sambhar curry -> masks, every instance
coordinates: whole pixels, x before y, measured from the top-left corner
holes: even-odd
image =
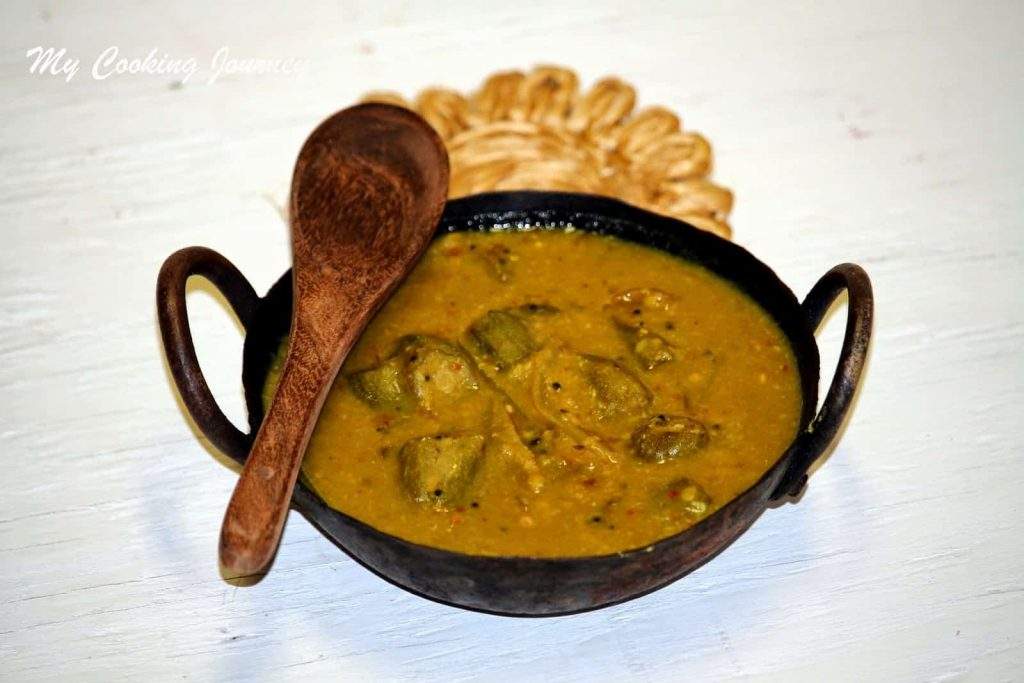
[[[305,457],[302,477],[327,504],[385,532],[426,545],[477,555],[553,556],[596,555],[642,547],[687,528],[730,501],[760,478],[794,439],[802,406],[798,371],[786,338],[768,315],[735,287],[703,268],[654,249],[585,231],[539,230],[452,233],[436,240],[407,280],[372,321],[345,364],[326,401]],[[268,404],[284,361],[284,343],[268,376],[264,399]]]

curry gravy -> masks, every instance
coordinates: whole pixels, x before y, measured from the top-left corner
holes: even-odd
[[[405,282],[372,321],[342,369],[326,401],[305,457],[301,476],[327,504],[385,532],[425,545],[481,555],[572,556],[602,554],[641,547],[694,525],[756,482],[792,442],[803,402],[795,360],[783,334],[765,312],[732,285],[703,268],[656,250],[606,236],[570,230],[536,230],[527,232],[453,233],[437,239]],[[269,373],[264,398],[268,404],[283,365],[284,345]]]

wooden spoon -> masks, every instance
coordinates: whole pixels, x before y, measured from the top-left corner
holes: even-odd
[[[224,571],[233,578],[266,572],[275,555],[304,452],[328,391],[345,358],[370,319],[420,257],[430,241],[445,204],[449,174],[447,154],[440,138],[426,122],[410,111],[389,105],[367,104],[346,109],[325,120],[310,136],[299,153],[293,176],[290,208],[293,255],[293,308],[289,350],[275,396],[260,427],[225,514],[220,536],[220,560]]]

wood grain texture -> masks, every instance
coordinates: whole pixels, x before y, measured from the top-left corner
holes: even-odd
[[[0,161],[0,224],[6,256],[0,262],[0,446],[6,468],[0,503],[0,677],[11,680],[181,678],[216,681],[267,679],[569,680],[762,679],[1003,680],[1017,678],[1024,660],[1024,549],[1020,508],[1024,331],[1022,227],[1024,64],[1021,3],[883,3],[681,5],[608,2],[570,3],[554,13],[546,3],[457,3],[442,16],[425,5],[369,3],[213,11],[201,3],[155,4],[101,13],[94,8],[9,2],[0,7]],[[281,217],[296,151],[313,124],[366,91],[387,87],[410,94],[433,82],[469,88],[493,70],[545,61],[572,65],[586,82],[613,72],[638,85],[640,104],[665,103],[715,143],[717,179],[736,190],[735,239],[768,263],[801,295],[834,263],[856,261],[871,274],[877,301],[873,353],[854,415],[839,446],[812,478],[802,502],[767,512],[732,548],[685,580],[632,603],[590,614],[542,621],[505,620],[442,607],[401,592],[364,571],[293,514],[274,573],[253,590],[225,585],[214,566],[218,523],[237,474],[217,462],[186,421],[164,370],[151,298],[163,257],[185,244],[205,244],[228,256],[262,292],[289,264],[288,233]],[[139,57],[154,48],[207,62],[223,44],[237,57],[299,57],[311,63],[300,76],[224,75],[213,83],[156,76],[88,77],[91,61],[110,44]],[[240,334],[224,305],[197,281],[188,297],[200,363],[227,415],[241,425]],[[78,53],[84,71],[71,81],[29,74],[25,50],[52,43]],[[824,370],[834,365],[844,320],[837,314],[820,335]]]
[[[258,430],[222,521],[219,548],[220,566],[230,578],[266,573],[272,561],[287,517],[302,459],[328,391],[346,357],[373,315],[414,266],[432,238],[448,193],[448,159],[439,135],[422,119],[410,111],[389,105],[368,104],[347,108],[329,117],[312,132],[297,156],[291,190],[290,219],[294,293],[289,348],[275,395]],[[208,406],[185,403],[194,417],[209,412]],[[175,352],[168,355],[176,376],[182,373]],[[202,370],[191,364],[187,371],[199,377]],[[162,272],[157,291],[165,289]]]

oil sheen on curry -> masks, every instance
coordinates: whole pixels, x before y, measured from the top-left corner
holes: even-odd
[[[703,268],[659,251],[609,237],[569,229],[454,233],[436,240],[408,279],[373,320],[345,364],[326,401],[303,462],[303,479],[331,506],[385,532],[418,543],[471,554],[515,556],[585,556],[640,548],[692,526],[755,483],[792,442],[803,403],[794,359],[785,337],[766,313],[736,288]],[[283,347],[269,374],[265,398],[274,390],[283,360]]]

